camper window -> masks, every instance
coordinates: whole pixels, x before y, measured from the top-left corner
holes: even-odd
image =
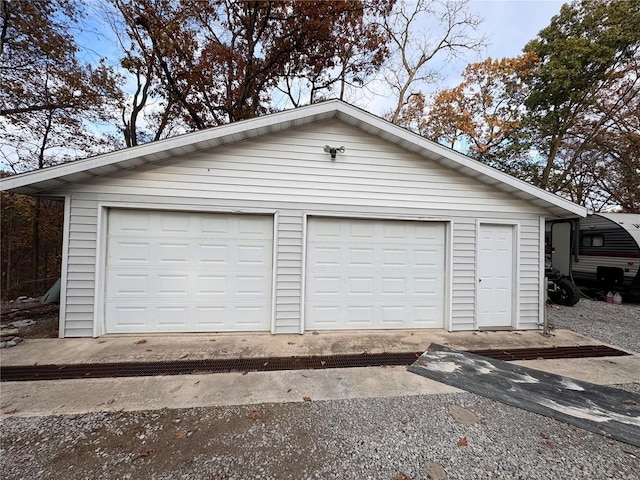
[[[581,246],[586,247],[604,247],[604,237],[600,234],[596,235],[583,235],[581,238]]]

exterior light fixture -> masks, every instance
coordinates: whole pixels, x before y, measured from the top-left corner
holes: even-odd
[[[333,160],[335,160],[337,152],[344,153],[345,151],[345,147],[343,146],[338,147],[338,148],[325,145],[324,148],[324,152],[330,153],[332,161]]]

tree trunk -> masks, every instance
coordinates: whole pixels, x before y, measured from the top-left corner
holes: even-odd
[[[38,287],[38,281],[40,274],[39,272],[40,268],[40,234],[39,236],[41,205],[41,200],[38,196],[35,201],[33,218],[32,223],[32,268],[33,266],[32,275],[33,284],[32,291],[32,296],[36,296],[36,291]]]

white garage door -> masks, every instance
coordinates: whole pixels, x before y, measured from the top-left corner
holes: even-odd
[[[442,328],[444,324],[445,242],[444,224],[433,222],[364,220],[310,217],[308,223],[305,310],[305,328],[313,330],[334,329]]]
[[[243,331],[265,331],[270,329],[273,241],[273,217],[259,216],[113,209],[109,212],[106,272],[105,321],[107,333],[180,332]]]

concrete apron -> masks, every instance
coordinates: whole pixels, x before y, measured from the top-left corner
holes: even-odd
[[[236,373],[26,382],[3,382],[0,386],[0,417],[76,414],[98,411],[123,411],[239,405],[280,402],[294,402],[451,393],[460,393],[458,389],[407,372],[405,367],[371,367],[371,368]],[[222,358],[325,355],[351,353],[424,352],[432,342],[459,349],[522,348],[585,345],[602,343],[566,330],[558,330],[553,337],[544,337],[538,331],[514,332],[448,332],[440,330],[404,331],[388,332],[308,333],[304,335],[230,334],[105,336],[95,339],[52,339],[28,340],[11,349],[3,349],[0,357],[2,365],[68,364]],[[640,382],[640,355],[622,357],[521,361],[520,365],[602,385]]]

